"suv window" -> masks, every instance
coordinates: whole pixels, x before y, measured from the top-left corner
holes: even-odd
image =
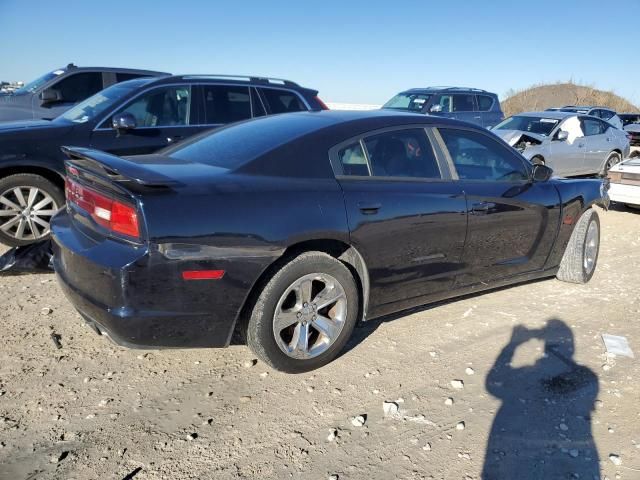
[[[584,133],[584,136],[590,136],[599,135],[605,133],[607,129],[607,125],[602,121],[595,119],[585,117],[581,119],[582,129]]]
[[[204,124],[225,124],[247,119],[251,118],[251,103],[249,87],[216,85],[206,85],[202,87],[205,117]]]
[[[124,108],[118,111],[118,113],[128,113],[134,116],[136,120],[137,127],[159,127],[166,126],[189,125],[190,112],[191,108],[191,87],[187,85],[173,86],[153,89],[136,98]],[[110,127],[111,119],[107,119],[100,127]]]
[[[615,114],[615,112],[608,110],[607,110],[604,109],[599,111],[601,112],[600,117],[604,120],[608,120],[612,118]]]
[[[487,95],[478,95],[476,96],[478,104],[479,110],[480,111],[490,111],[494,101],[492,97]]]
[[[61,93],[63,102],[79,102],[95,94],[103,89],[102,72],[83,72],[70,75],[51,87]]]
[[[497,141],[483,134],[473,131],[445,128],[441,128],[439,131],[458,173],[459,179],[501,181],[519,181],[528,180],[529,174],[522,160],[503,146]]]
[[[119,83],[121,82],[139,78],[147,75],[143,75],[134,73],[121,73],[117,72],[116,75],[116,82]]]
[[[462,94],[456,94],[452,95],[453,99],[453,112],[470,112],[474,111],[474,95]]]
[[[293,92],[286,90],[284,90],[265,88],[258,89],[261,91],[271,114],[301,111],[308,110],[299,98],[298,95]]]
[[[265,116],[266,112],[263,104],[258,94],[256,89],[252,87],[251,90],[251,100],[253,117],[258,117]]]
[[[415,128],[416,129],[397,130],[376,135],[365,138],[364,142],[370,164],[370,169],[373,176],[392,177],[441,178],[440,171],[431,145],[423,129]],[[355,149],[350,152],[342,151],[341,162],[349,161],[353,163],[357,162],[360,154]]]

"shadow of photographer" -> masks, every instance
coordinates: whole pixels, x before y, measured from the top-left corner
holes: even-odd
[[[488,441],[482,475],[483,480],[550,479],[600,479],[599,456],[592,436],[591,415],[598,392],[598,379],[595,372],[574,362],[574,340],[572,330],[563,322],[553,318],[542,329],[530,330],[521,325],[514,327],[510,341],[502,350],[486,379],[486,390],[502,401],[493,423]],[[515,368],[511,365],[517,348],[532,339],[544,341],[544,355],[532,365]]]

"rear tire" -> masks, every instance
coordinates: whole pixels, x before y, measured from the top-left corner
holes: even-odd
[[[275,369],[290,373],[300,373],[316,369],[332,361],[341,351],[351,335],[359,314],[359,295],[356,283],[349,269],[338,260],[325,253],[312,251],[301,254],[282,266],[266,284],[253,305],[247,327],[247,344],[260,359]]]
[[[606,176],[611,168],[622,161],[622,156],[617,152],[611,152],[607,158],[602,173],[601,171],[602,176]]]
[[[588,282],[594,274],[596,268],[599,251],[600,239],[600,225],[598,213],[591,209],[586,210],[577,222],[563,256],[557,276],[559,280],[572,283],[578,283],[583,284]]]
[[[49,225],[51,218],[65,202],[64,194],[62,190],[49,180],[39,175],[23,173],[11,175],[0,179],[0,242],[12,247],[26,245],[48,237],[50,232]]]

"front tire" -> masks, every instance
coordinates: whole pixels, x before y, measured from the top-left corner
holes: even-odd
[[[572,283],[578,283],[583,284],[588,282],[594,274],[596,268],[599,251],[600,239],[600,223],[598,214],[594,210],[590,208],[583,213],[575,227],[563,256],[557,276],[559,280]]]
[[[64,194],[60,188],[47,179],[38,174],[16,174],[0,179],[0,242],[12,247],[26,245],[45,238],[50,234],[50,218],[65,204]]]
[[[253,305],[247,328],[247,344],[260,359],[275,369],[290,373],[300,373],[316,369],[330,362],[339,354],[351,335],[359,314],[359,293],[354,277],[345,265],[330,255],[320,252],[305,252],[283,265],[266,284]]]

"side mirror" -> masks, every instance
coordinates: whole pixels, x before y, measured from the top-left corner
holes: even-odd
[[[432,113],[437,113],[442,112],[442,105],[438,104],[436,104],[431,106],[429,111]]]
[[[40,97],[42,101],[42,105],[50,104],[55,103],[61,102],[63,99],[61,94],[58,90],[51,88],[47,88],[41,92]]]
[[[565,141],[568,139],[569,135],[567,131],[561,130],[560,130],[555,137],[555,140],[560,141]]]
[[[124,113],[120,114],[117,114],[112,117],[112,128],[118,131],[126,131],[136,129],[137,125],[135,117],[129,113]]]
[[[533,182],[544,182],[549,180],[553,174],[553,170],[545,165],[541,164],[535,164],[533,170]]]

